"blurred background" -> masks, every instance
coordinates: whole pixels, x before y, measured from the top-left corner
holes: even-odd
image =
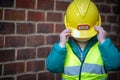
[[[64,21],[64,15],[67,7],[72,0],[0,0],[0,80],[60,80],[61,76],[58,74],[50,73],[50,72],[46,70],[45,62],[46,58],[48,55],[50,50],[55,42],[59,41],[59,34],[64,28],[65,30]],[[102,19],[102,26],[108,33],[108,35],[111,39],[117,48],[120,50],[120,0],[91,0],[98,6]],[[116,70],[118,71],[113,71],[109,72],[109,75],[108,80],[120,80],[120,70]]]

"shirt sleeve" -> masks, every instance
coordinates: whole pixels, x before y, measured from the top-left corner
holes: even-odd
[[[46,66],[49,71],[56,73],[62,73],[64,68],[64,63],[66,56],[66,48],[65,47],[61,48],[59,44],[60,43],[56,43],[56,45],[55,43],[51,51],[50,52],[50,53],[47,58],[46,61]]]
[[[114,45],[108,37],[102,44],[98,44],[100,45],[98,46],[102,56],[105,66],[106,70],[108,71],[115,70],[119,68],[120,68],[120,53],[116,47]]]

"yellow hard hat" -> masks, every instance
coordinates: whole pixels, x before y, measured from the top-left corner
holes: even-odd
[[[66,28],[71,29],[72,32],[71,35],[72,36],[75,38],[91,38],[97,34],[97,33],[94,29],[94,27],[95,25],[100,26],[101,24],[101,18],[99,14],[99,12],[95,4],[90,0],[73,0],[73,2],[71,2],[67,9],[64,19],[64,21]]]

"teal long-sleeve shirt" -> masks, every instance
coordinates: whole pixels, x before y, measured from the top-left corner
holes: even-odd
[[[107,72],[108,71],[115,70],[120,68],[120,53],[116,47],[114,45],[108,37],[103,43],[98,45],[98,47],[101,53],[103,61],[104,61],[104,65]],[[66,56],[67,51],[66,47],[62,48],[59,45],[59,43],[55,43],[46,60],[46,66],[49,71],[56,73],[63,73],[64,67],[64,63]],[[85,57],[87,54],[87,53],[92,46],[98,41],[97,38],[98,37],[93,37],[89,42],[85,48],[83,52],[80,47],[70,38],[68,42],[70,45],[73,51],[78,58],[82,61],[84,61]],[[82,52],[84,54],[79,54]],[[81,56],[83,57],[80,57]]]

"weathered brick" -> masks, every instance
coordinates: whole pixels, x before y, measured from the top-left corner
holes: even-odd
[[[117,16],[107,16],[107,22],[113,23],[117,23]]]
[[[112,11],[111,10],[111,6],[109,5],[101,4],[99,8],[100,12],[103,13],[111,13]]]
[[[0,63],[0,75],[2,75],[2,65]]]
[[[45,10],[53,10],[54,8],[54,0],[38,0],[37,7],[38,9]]]
[[[48,21],[61,22],[62,22],[62,13],[50,12],[48,12],[47,15],[47,21]]]
[[[51,49],[51,47],[42,47],[37,49],[39,50],[37,51],[38,53],[38,57],[41,58],[46,58],[48,55]]]
[[[70,3],[71,2],[60,1],[56,1],[56,10],[65,11],[66,11],[67,8]]]
[[[108,37],[112,40],[113,44],[117,45],[118,38],[117,35],[108,35]]]
[[[118,77],[118,72],[116,71],[117,72],[111,71],[110,73],[109,71],[108,80],[119,80]]]
[[[1,49],[4,45],[4,38],[2,37],[0,37],[0,47]]]
[[[43,12],[33,11],[29,11],[28,14],[27,20],[30,21],[44,21],[45,19],[45,13]]]
[[[105,31],[110,32],[111,32],[111,25],[107,24],[105,24],[101,26],[103,27]]]
[[[14,0],[0,0],[0,7],[13,7],[14,3]]]
[[[35,33],[35,24],[31,23],[18,23],[17,26],[17,33],[20,34],[28,34]]]
[[[1,80],[15,80],[14,77],[3,77],[1,78],[0,79]]]
[[[0,20],[2,20],[3,14],[3,9],[0,9]]]
[[[120,70],[118,70],[118,80],[120,80]]]
[[[117,2],[117,0],[106,0],[104,1],[108,4],[112,3],[113,5],[113,3],[116,4]]]
[[[38,76],[38,80],[55,80],[54,76],[56,76],[52,73],[48,72],[42,72],[44,73],[39,73]],[[57,80],[58,80],[58,79],[57,78]]]
[[[115,26],[111,26],[113,27],[112,30],[114,32],[117,34],[120,34],[120,26],[118,25],[113,25]]]
[[[23,75],[18,75],[17,78],[17,80],[36,80],[36,74],[21,74]]]
[[[15,62],[17,63],[13,63],[5,64],[4,67],[4,75],[10,75],[14,74],[23,73],[25,70],[25,63],[23,62]]]
[[[91,0],[96,3],[97,2],[104,2],[106,0]]]
[[[57,33],[61,33],[65,28],[65,25],[63,24],[56,24],[55,29],[55,30]]]
[[[59,41],[59,36],[57,35],[49,35],[51,36],[47,36],[46,41],[47,44],[54,44],[54,43]]]
[[[8,36],[6,37],[5,38],[5,47],[21,47],[25,46],[25,37],[23,36]]]
[[[37,46],[44,45],[44,37],[40,35],[31,35],[33,36],[28,36],[27,41],[27,46]]]
[[[105,23],[106,21],[106,16],[101,14],[100,16],[101,18],[101,23]]]
[[[119,15],[120,13],[120,5],[118,6],[112,6],[112,9],[113,13]]]
[[[7,20],[20,21],[25,20],[25,11],[23,10],[18,10],[6,9],[5,12],[5,20]]]
[[[54,29],[54,28],[53,24],[43,23],[41,23],[37,25],[38,34],[39,33],[53,33]]]
[[[57,80],[61,80],[62,78],[61,74],[56,74],[56,78]]]
[[[14,61],[15,59],[15,50],[11,49],[12,50],[0,50],[0,62],[1,62]]]
[[[29,0],[31,1],[27,0],[16,0],[16,8],[27,8],[31,9],[35,8],[35,0]]]
[[[27,70],[28,72],[33,71],[37,72],[43,70],[41,71],[45,70],[45,61],[41,60],[37,60],[33,61],[28,61],[27,64]]]
[[[36,49],[28,48],[26,49],[19,49],[17,52],[17,59],[20,60],[32,59],[35,58],[36,54]]]
[[[14,34],[15,30],[15,24],[14,23],[6,22],[0,22],[0,28],[1,26],[0,34]]]

